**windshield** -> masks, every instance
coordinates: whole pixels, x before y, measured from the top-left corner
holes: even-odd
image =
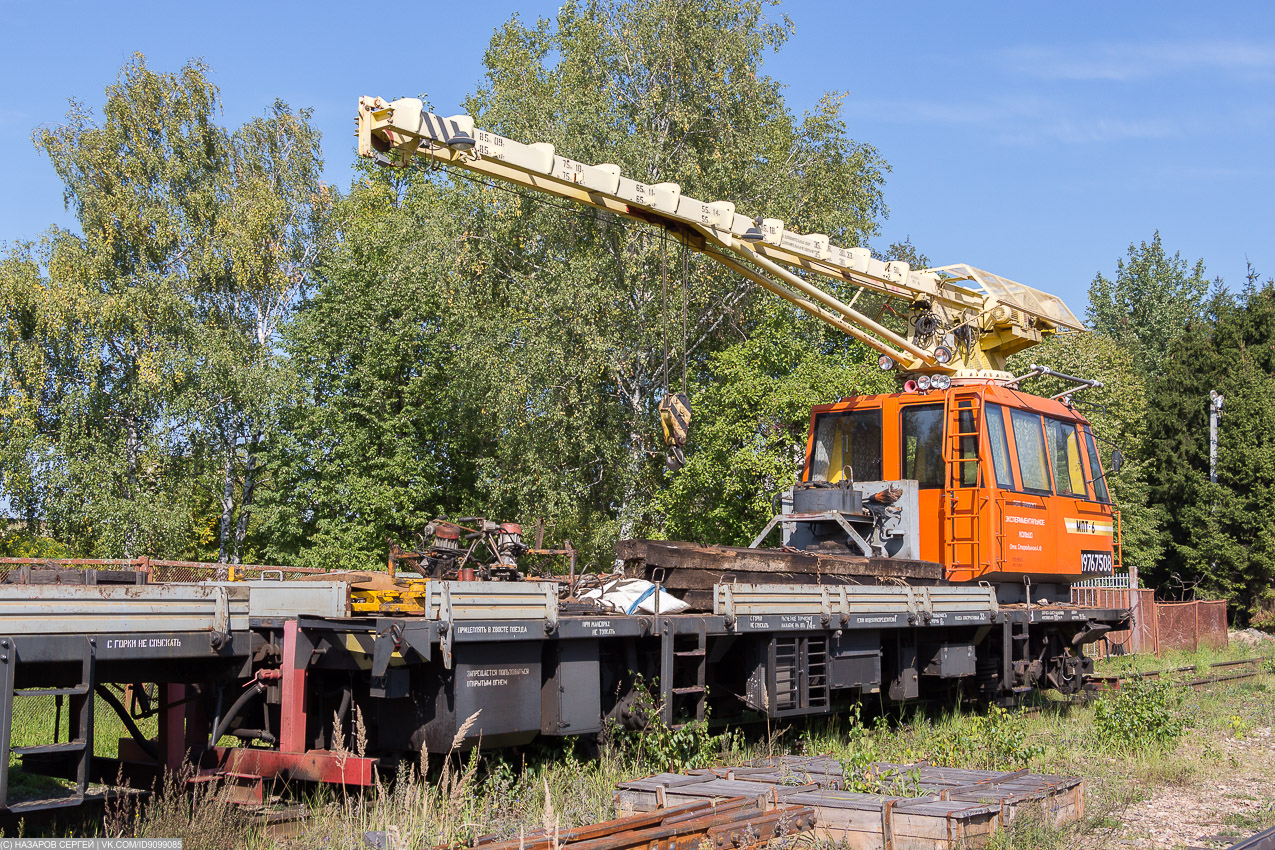
[[[1018,464],[1023,487],[1027,491],[1046,493],[1050,491],[1049,471],[1044,442],[1041,418],[1038,414],[1022,410],[1012,409],[1011,414],[1012,429],[1017,452]]]
[[[1045,424],[1051,458],[1055,492],[1061,495],[1075,495],[1084,497],[1086,492],[1079,441],[1075,424],[1046,417]]]
[[[1089,428],[1083,428],[1086,447],[1089,473],[1096,499],[1101,502],[1106,503],[1110,502],[1110,496],[1104,475],[1101,470],[1093,436]]]
[[[815,419],[815,437],[808,481],[836,483],[847,477],[857,480],[874,481],[882,479],[882,416],[880,409],[820,414]]]

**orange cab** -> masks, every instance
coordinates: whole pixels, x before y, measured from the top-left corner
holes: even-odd
[[[912,479],[919,483],[920,558],[942,564],[948,581],[1066,585],[1081,579],[1114,573],[1115,517],[1090,426],[1083,416],[1057,400],[1037,397],[1003,385],[980,383],[953,386],[947,389],[854,397],[813,409],[802,481],[837,483],[846,474],[860,481]]]

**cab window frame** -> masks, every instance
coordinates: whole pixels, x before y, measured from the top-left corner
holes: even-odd
[[[1081,441],[1086,457],[1085,470],[1088,477],[1086,483],[1092,491],[1092,497],[1086,500],[1109,506],[1114,505],[1106,478],[1107,472],[1102,467],[1097,448],[1096,439],[1089,424],[1085,423],[1077,423],[1078,429],[1081,435]],[[1101,486],[1101,496],[1099,490]]]
[[[1018,492],[1042,496],[1053,495],[1053,484],[1043,419],[1042,415],[1038,412],[1021,408],[1009,407],[1010,415],[1010,430],[1013,440],[1013,456],[1014,464],[1017,468],[1019,487]],[[1034,419],[1035,430],[1026,429],[1022,432],[1024,436],[1034,433],[1039,441],[1040,457],[1044,462],[1041,468],[1045,485],[1043,489],[1029,485],[1023,466],[1024,448],[1020,435],[1018,423],[1027,418]]]
[[[1012,427],[1005,416],[1006,405],[989,401],[984,407],[984,419],[992,473],[991,479],[999,489],[1017,492],[1020,490],[1018,476],[1015,469],[1017,459],[1016,450],[1011,441],[1012,435]],[[997,467],[997,451],[1004,451],[1003,460],[1009,480],[1007,484],[1001,480],[1000,471]],[[999,447],[994,437],[991,422],[994,413],[1000,426]]]
[[[806,473],[805,481],[829,481],[841,472],[844,467],[850,466],[854,480],[875,481],[884,479],[884,462],[885,456],[883,410],[879,407],[861,407],[826,411],[814,415],[812,424],[810,461]],[[816,469],[820,442],[820,430],[824,423],[835,429],[838,422],[853,421],[857,416],[876,421],[869,422],[869,428],[875,428],[877,439],[877,448],[876,457],[867,465],[869,469],[861,470],[853,463],[842,463],[840,468],[833,470],[831,462],[832,458],[830,451],[827,462],[827,466],[821,479]],[[852,458],[855,453],[855,443],[850,445]],[[864,474],[875,471],[875,475]]]
[[[901,479],[917,481],[919,490],[941,490],[946,488],[947,464],[943,451],[944,447],[947,406],[945,402],[940,401],[936,403],[927,402],[901,405],[899,411],[898,430],[899,444],[899,466]],[[913,470],[908,470],[908,428],[909,416],[917,416],[923,413],[938,413],[938,432],[937,441],[938,461],[936,466],[937,480],[932,482],[929,478],[923,481],[908,472],[914,471],[921,446],[920,434],[912,435],[917,438],[916,453],[914,457]]]
[[[1054,493],[1062,496],[1090,501],[1085,468],[1086,463],[1079,426],[1079,422],[1041,414],[1045,437],[1045,446],[1048,457],[1049,474]],[[1078,463],[1080,478],[1078,491],[1075,482],[1071,480],[1073,471],[1070,467],[1070,460],[1066,455],[1065,444],[1068,438],[1064,430],[1063,435],[1064,449],[1061,459],[1056,452],[1055,436],[1051,429],[1051,424],[1060,429],[1070,429],[1075,445],[1075,456]],[[1058,465],[1060,461],[1066,467],[1069,489],[1065,491],[1060,487]]]

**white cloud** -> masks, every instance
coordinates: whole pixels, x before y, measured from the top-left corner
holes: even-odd
[[[1258,80],[1268,79],[1275,74],[1275,42],[1215,39],[1194,41],[1120,42],[1070,46],[1027,45],[1002,51],[1004,59],[1015,71],[1047,79],[1129,81],[1194,72],[1211,72]]]
[[[20,111],[0,108],[0,127],[17,126],[21,126],[31,123],[30,117],[27,113]]]
[[[1088,144],[1141,139],[1163,139],[1182,135],[1186,128],[1182,122],[1163,118],[1145,119],[1080,115],[1061,103],[1033,96],[1007,96],[967,102],[927,100],[905,101],[857,101],[853,107],[853,115],[872,122],[912,125],[948,130],[959,129],[980,132],[987,140],[1004,144],[1031,144],[1048,140],[1068,144]]]

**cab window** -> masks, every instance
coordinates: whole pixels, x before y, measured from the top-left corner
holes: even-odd
[[[1078,434],[1075,424],[1049,418],[1044,418],[1055,491],[1059,494],[1085,497],[1087,493],[1085,485]]]
[[[987,430],[992,459],[992,464],[997,485],[1002,488],[1013,489],[1015,485],[1009,451],[1003,407],[996,404],[987,404],[986,409]]]
[[[908,405],[901,411],[901,429],[902,439],[901,454],[902,478],[917,480],[921,489],[942,488],[944,467],[942,446],[944,405]]]
[[[958,420],[959,440],[957,466],[958,477],[961,487],[974,487],[979,485],[978,445],[979,438],[972,401],[967,399],[958,401]]]
[[[1089,476],[1094,488],[1094,493],[1098,502],[1110,503],[1110,496],[1106,482],[1101,471],[1093,435],[1087,427],[1083,431],[1087,456]]]
[[[876,481],[882,479],[882,415],[879,409],[821,414],[815,419],[815,437],[809,480],[837,483],[846,475],[858,480]]]
[[[1040,415],[1011,408],[1011,421],[1017,453],[1019,471],[1023,489],[1030,492],[1046,493],[1050,492],[1049,472]]]

